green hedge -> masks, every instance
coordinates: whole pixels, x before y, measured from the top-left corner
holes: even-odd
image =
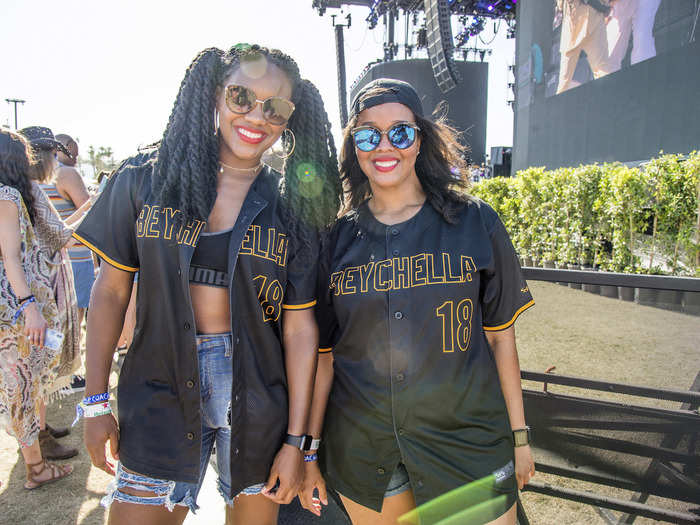
[[[700,276],[700,240],[698,230],[700,223],[700,152],[695,151],[688,155],[661,155],[639,168],[630,168],[618,163],[597,164],[551,170],[535,167],[520,171],[512,178],[496,178],[483,181],[472,188],[472,194],[491,204],[501,217],[519,254],[538,263],[552,262],[563,268],[568,264],[592,266],[605,270],[630,273],[659,273]]]

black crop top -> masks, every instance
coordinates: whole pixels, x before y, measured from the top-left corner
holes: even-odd
[[[189,275],[189,282],[193,284],[197,284],[220,287],[228,287],[229,282],[227,270],[228,270],[228,247],[231,229],[222,232],[210,233],[201,233],[196,247],[191,260]]]

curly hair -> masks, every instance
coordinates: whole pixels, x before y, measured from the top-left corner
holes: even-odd
[[[217,91],[243,60],[253,60],[264,57],[287,75],[292,85],[292,100],[296,108],[286,127],[294,133],[296,145],[293,154],[285,163],[281,194],[293,212],[290,217],[292,221],[301,221],[319,230],[334,220],[340,206],[342,190],[337,165],[337,155],[329,121],[319,92],[311,82],[301,78],[296,62],[281,51],[254,45],[241,44],[233,47],[227,52],[214,48],[204,49],[191,63],[182,82],[158,151],[152,182],[155,198],[163,204],[181,209],[183,221],[194,218],[206,220],[215,202],[219,156],[219,139],[216,133],[214,119]],[[284,144],[289,147],[287,134],[282,134]]]
[[[9,130],[0,128],[0,184],[12,187],[18,190],[26,207],[31,223],[34,224],[35,218],[35,207],[31,184],[35,163],[31,148],[26,139],[22,136]]]
[[[458,132],[448,124],[445,106],[439,105],[433,113],[433,120],[414,115],[421,139],[420,151],[415,164],[416,173],[428,201],[447,223],[454,224],[457,220],[457,214],[471,198],[468,193],[469,183],[466,177],[467,169],[465,158],[466,147],[458,141]],[[343,130],[343,140],[340,156],[340,172],[344,190],[344,200],[343,213],[347,213],[355,209],[372,195],[369,181],[359,165],[351,130],[357,125],[358,115],[354,115]],[[370,89],[366,94],[368,98],[378,95],[384,88]]]

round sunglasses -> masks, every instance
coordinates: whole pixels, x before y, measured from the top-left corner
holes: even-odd
[[[254,91],[244,86],[236,85],[228,85],[225,90],[225,99],[227,107],[234,113],[239,114],[246,114],[252,111],[258,103],[262,103],[262,110],[265,120],[271,124],[276,125],[282,125],[286,124],[294,111],[295,105],[290,101],[281,97],[271,97],[264,100],[258,99]]]
[[[386,135],[391,145],[398,149],[406,149],[415,143],[416,133],[420,128],[414,124],[410,123],[397,123],[386,131],[382,131],[372,126],[364,126],[356,127],[351,131],[355,145],[358,149],[364,152],[368,152],[376,149],[380,142],[383,135]]]

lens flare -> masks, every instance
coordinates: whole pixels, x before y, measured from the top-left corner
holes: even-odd
[[[399,517],[397,522],[401,525],[457,525],[467,523],[475,525],[487,523],[495,519],[507,511],[507,496],[497,488],[501,481],[498,476],[493,474],[453,490],[417,507],[411,511]]]
[[[322,178],[318,175],[316,167],[312,163],[304,162],[297,167],[296,174],[299,184],[299,190],[302,195],[307,198],[314,198],[321,194],[323,183]]]

